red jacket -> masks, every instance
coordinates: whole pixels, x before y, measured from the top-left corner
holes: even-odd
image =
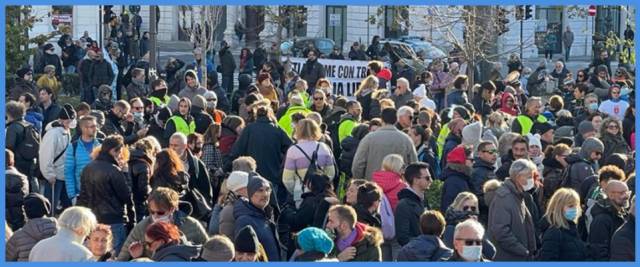
[[[372,176],[372,180],[381,187],[389,202],[394,212],[399,200],[397,193],[408,186],[404,183],[400,175],[396,173],[388,171],[384,171],[380,170],[373,173]]]

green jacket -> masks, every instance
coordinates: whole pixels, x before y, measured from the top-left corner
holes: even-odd
[[[359,124],[352,116],[347,113],[341,120],[338,127],[338,134],[339,144],[337,145],[340,145],[345,138],[352,135],[352,130]]]
[[[300,112],[306,116],[307,114],[311,113],[311,111],[303,106],[290,106],[287,110],[285,114],[279,119],[278,124],[287,134],[290,138],[292,137],[293,129],[291,124],[292,120],[291,118],[294,113]]]
[[[202,245],[209,239],[206,231],[199,221],[191,217],[180,211],[174,213],[174,219],[173,223],[178,226],[182,236],[188,240],[194,245]],[[144,219],[137,223],[128,236],[118,256],[117,261],[127,261],[131,260],[131,256],[129,253],[128,247],[134,242],[138,241],[144,243],[145,241],[145,232],[148,226],[152,223],[151,216],[144,217]],[[150,258],[152,256],[152,252],[148,251],[145,247],[142,257],[146,257]]]
[[[366,226],[360,223],[356,224],[356,228],[360,227],[364,227],[363,235],[359,240],[353,241],[355,242],[351,245],[356,248],[356,254],[354,258],[349,261],[354,262],[381,262],[382,260],[381,246],[383,239],[381,231],[373,227]],[[341,252],[337,250],[337,246],[335,246],[331,253],[331,256],[336,257]]]

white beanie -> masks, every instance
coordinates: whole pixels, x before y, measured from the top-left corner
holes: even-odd
[[[229,176],[227,180],[226,186],[227,188],[230,192],[234,192],[242,188],[243,188],[247,187],[248,183],[248,173],[240,171],[233,171]]]
[[[205,92],[204,95],[203,95],[206,100],[213,98],[216,98],[217,100],[217,96],[215,92],[209,90]]]
[[[529,134],[531,133],[527,134],[527,138],[529,142],[528,145],[531,146],[537,146],[541,149],[542,149],[541,140],[541,138],[539,134],[532,135],[533,134]]]

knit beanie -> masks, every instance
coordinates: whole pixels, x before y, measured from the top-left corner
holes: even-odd
[[[27,73],[32,72],[31,68],[27,67],[26,67],[19,69],[16,73],[16,75],[20,78],[24,78],[24,77]]]
[[[235,237],[234,242],[236,252],[241,252],[258,253],[259,243],[255,230],[249,225],[242,227]]]
[[[590,159],[590,155],[594,152],[603,152],[604,150],[604,145],[599,139],[592,137],[590,137],[585,140],[582,145],[580,153],[581,156],[586,159]]]
[[[178,110],[180,99],[177,95],[171,95],[170,99],[167,106],[169,107],[172,112]]]
[[[578,129],[579,134],[583,135],[589,132],[595,131],[595,129],[591,121],[583,121],[579,124]]]
[[[538,134],[533,135],[529,133],[526,137],[527,137],[528,141],[528,146],[538,146],[541,150],[542,148],[542,143],[541,145],[540,135]]]
[[[334,244],[331,238],[327,234],[324,230],[314,227],[307,227],[298,233],[297,237],[297,241],[302,251],[306,252],[310,252],[314,251],[323,253],[328,254],[332,251]]]
[[[205,109],[207,104],[206,104],[207,102],[204,96],[200,95],[195,95],[193,98],[193,105],[194,107],[198,107],[202,109]]]
[[[52,72],[56,70],[56,67],[53,65],[46,65],[44,68],[44,73],[47,73]]]
[[[28,219],[32,219],[44,217],[50,213],[51,207],[50,202],[43,195],[36,193],[30,193],[25,197],[24,202],[24,207],[25,213]]]
[[[60,111],[58,118],[64,120],[72,119],[76,119],[76,114],[75,110],[71,104],[64,104],[63,108]]]
[[[462,164],[464,165],[467,158],[467,157],[464,146],[462,145],[458,145],[448,154],[446,159],[448,164]]]
[[[217,235],[210,239],[203,245],[201,257],[204,260],[208,262],[229,262],[233,260],[235,256],[235,250],[234,245],[229,238],[225,236]]]
[[[248,181],[247,188],[248,198],[251,199],[251,198],[255,192],[257,192],[260,188],[265,187],[269,187],[270,189],[270,185],[269,181],[257,175],[253,175]]]
[[[536,133],[541,135],[555,128],[550,124],[548,123],[535,123],[533,127],[532,128],[532,133]]]
[[[462,130],[462,144],[465,145],[473,145],[475,148],[481,142],[482,132],[482,126],[480,122],[475,122],[465,126]]]
[[[240,189],[248,186],[248,173],[241,171],[233,171],[229,176],[227,180],[226,187],[230,192],[234,192]]]
[[[208,90],[203,96],[204,96],[205,100],[212,99],[217,99],[217,94],[213,91]],[[194,104],[195,106],[195,103]]]

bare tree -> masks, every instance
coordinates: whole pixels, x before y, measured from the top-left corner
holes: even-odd
[[[286,5],[274,7],[264,6],[265,24],[273,24],[276,28],[274,36],[267,36],[275,38],[275,42],[278,43],[288,38],[298,37],[295,30],[299,27],[304,27],[307,22],[307,9],[305,6],[293,5]],[[286,35],[284,34],[286,29]]]

